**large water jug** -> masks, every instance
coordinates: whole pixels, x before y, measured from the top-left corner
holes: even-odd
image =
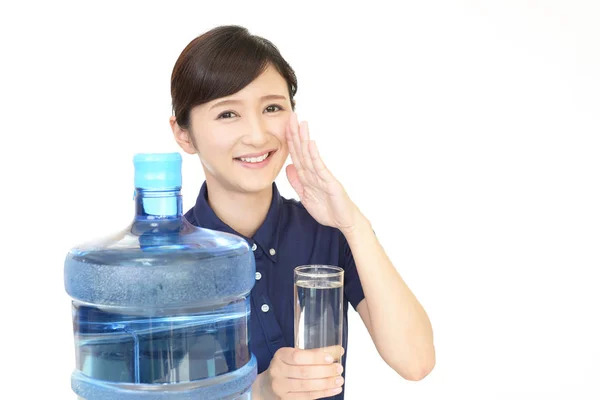
[[[255,281],[255,260],[247,242],[235,235],[198,228],[187,222],[182,213],[181,183],[181,157],[179,153],[139,154],[134,157],[135,175],[135,216],[127,227],[115,235],[75,247],[66,255],[64,275],[66,292],[72,297],[73,326],[77,365],[71,376],[71,387],[81,400],[132,400],[251,399],[251,384],[256,379],[256,360],[249,350],[250,293]]]

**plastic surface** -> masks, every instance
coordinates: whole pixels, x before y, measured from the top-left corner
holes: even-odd
[[[117,234],[73,247],[66,256],[64,273],[65,289],[72,298],[73,324],[76,353],[76,368],[72,375],[72,388],[80,398],[91,399],[228,399],[247,398],[252,383],[256,376],[256,361],[249,351],[250,292],[255,282],[255,263],[253,254],[245,240],[235,235],[198,228],[186,221],[182,214],[180,186],[170,186],[181,181],[181,157],[177,154],[153,155],[145,154],[135,156],[136,178],[135,215],[132,222]]]
[[[134,184],[135,188],[148,189],[157,189],[161,190],[182,187],[182,179],[181,170],[182,158],[179,153],[141,153],[134,156],[134,165],[135,171]]]
[[[128,399],[153,400],[196,400],[200,399],[239,400],[251,399],[251,386],[256,376],[256,360],[253,356],[249,363],[229,376],[222,382],[211,382],[205,386],[201,382],[194,385],[181,385],[175,390],[170,390],[163,385],[139,385],[138,389],[127,385],[121,385],[110,382],[100,382],[94,381],[77,371],[73,375],[73,383],[74,389],[81,399],[90,400]],[[247,389],[240,391],[241,386]]]

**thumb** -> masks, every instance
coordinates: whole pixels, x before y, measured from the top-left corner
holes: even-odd
[[[294,164],[289,164],[286,168],[286,174],[289,182],[300,198],[301,201],[303,197],[303,186],[300,181],[297,172],[296,168]]]

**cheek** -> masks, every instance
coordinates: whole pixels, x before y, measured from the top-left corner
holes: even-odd
[[[234,147],[236,138],[231,133],[226,131],[226,129],[211,129],[213,130],[203,132],[197,137],[198,149],[202,159],[211,164],[219,164],[228,161],[230,157],[233,146]]]
[[[290,114],[288,113],[286,117],[282,122],[281,120],[281,129],[280,127],[281,135],[282,149],[287,157],[289,153],[288,142],[286,135],[286,130],[289,124],[289,118]]]
[[[269,121],[268,128],[268,132],[276,138],[280,145],[280,149],[279,150],[281,162],[283,163],[287,157],[289,153],[286,136],[286,127],[289,121],[289,114],[286,114],[284,118],[282,115],[282,117]]]
[[[280,151],[282,155],[287,155],[288,151],[287,141],[286,136],[286,128],[289,122],[290,113],[286,113],[276,118],[274,118],[268,122],[268,130],[270,134],[274,136],[280,145]]]
[[[270,121],[269,131],[275,136],[283,143],[286,144],[286,137],[285,133],[286,131],[286,127],[289,121],[289,115],[288,113],[284,114],[286,115],[279,118]]]

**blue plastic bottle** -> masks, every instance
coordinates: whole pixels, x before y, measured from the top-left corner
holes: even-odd
[[[251,399],[251,386],[256,377],[256,360],[249,350],[250,293],[255,281],[255,261],[247,242],[235,235],[198,228],[186,221],[182,214],[181,187],[181,156],[177,153],[162,154],[139,154],[134,157],[135,173],[135,217],[127,228],[115,235],[73,248],[65,258],[65,289],[72,298],[73,324],[76,354],[76,366],[71,379],[72,388],[81,400],[131,400]]]

